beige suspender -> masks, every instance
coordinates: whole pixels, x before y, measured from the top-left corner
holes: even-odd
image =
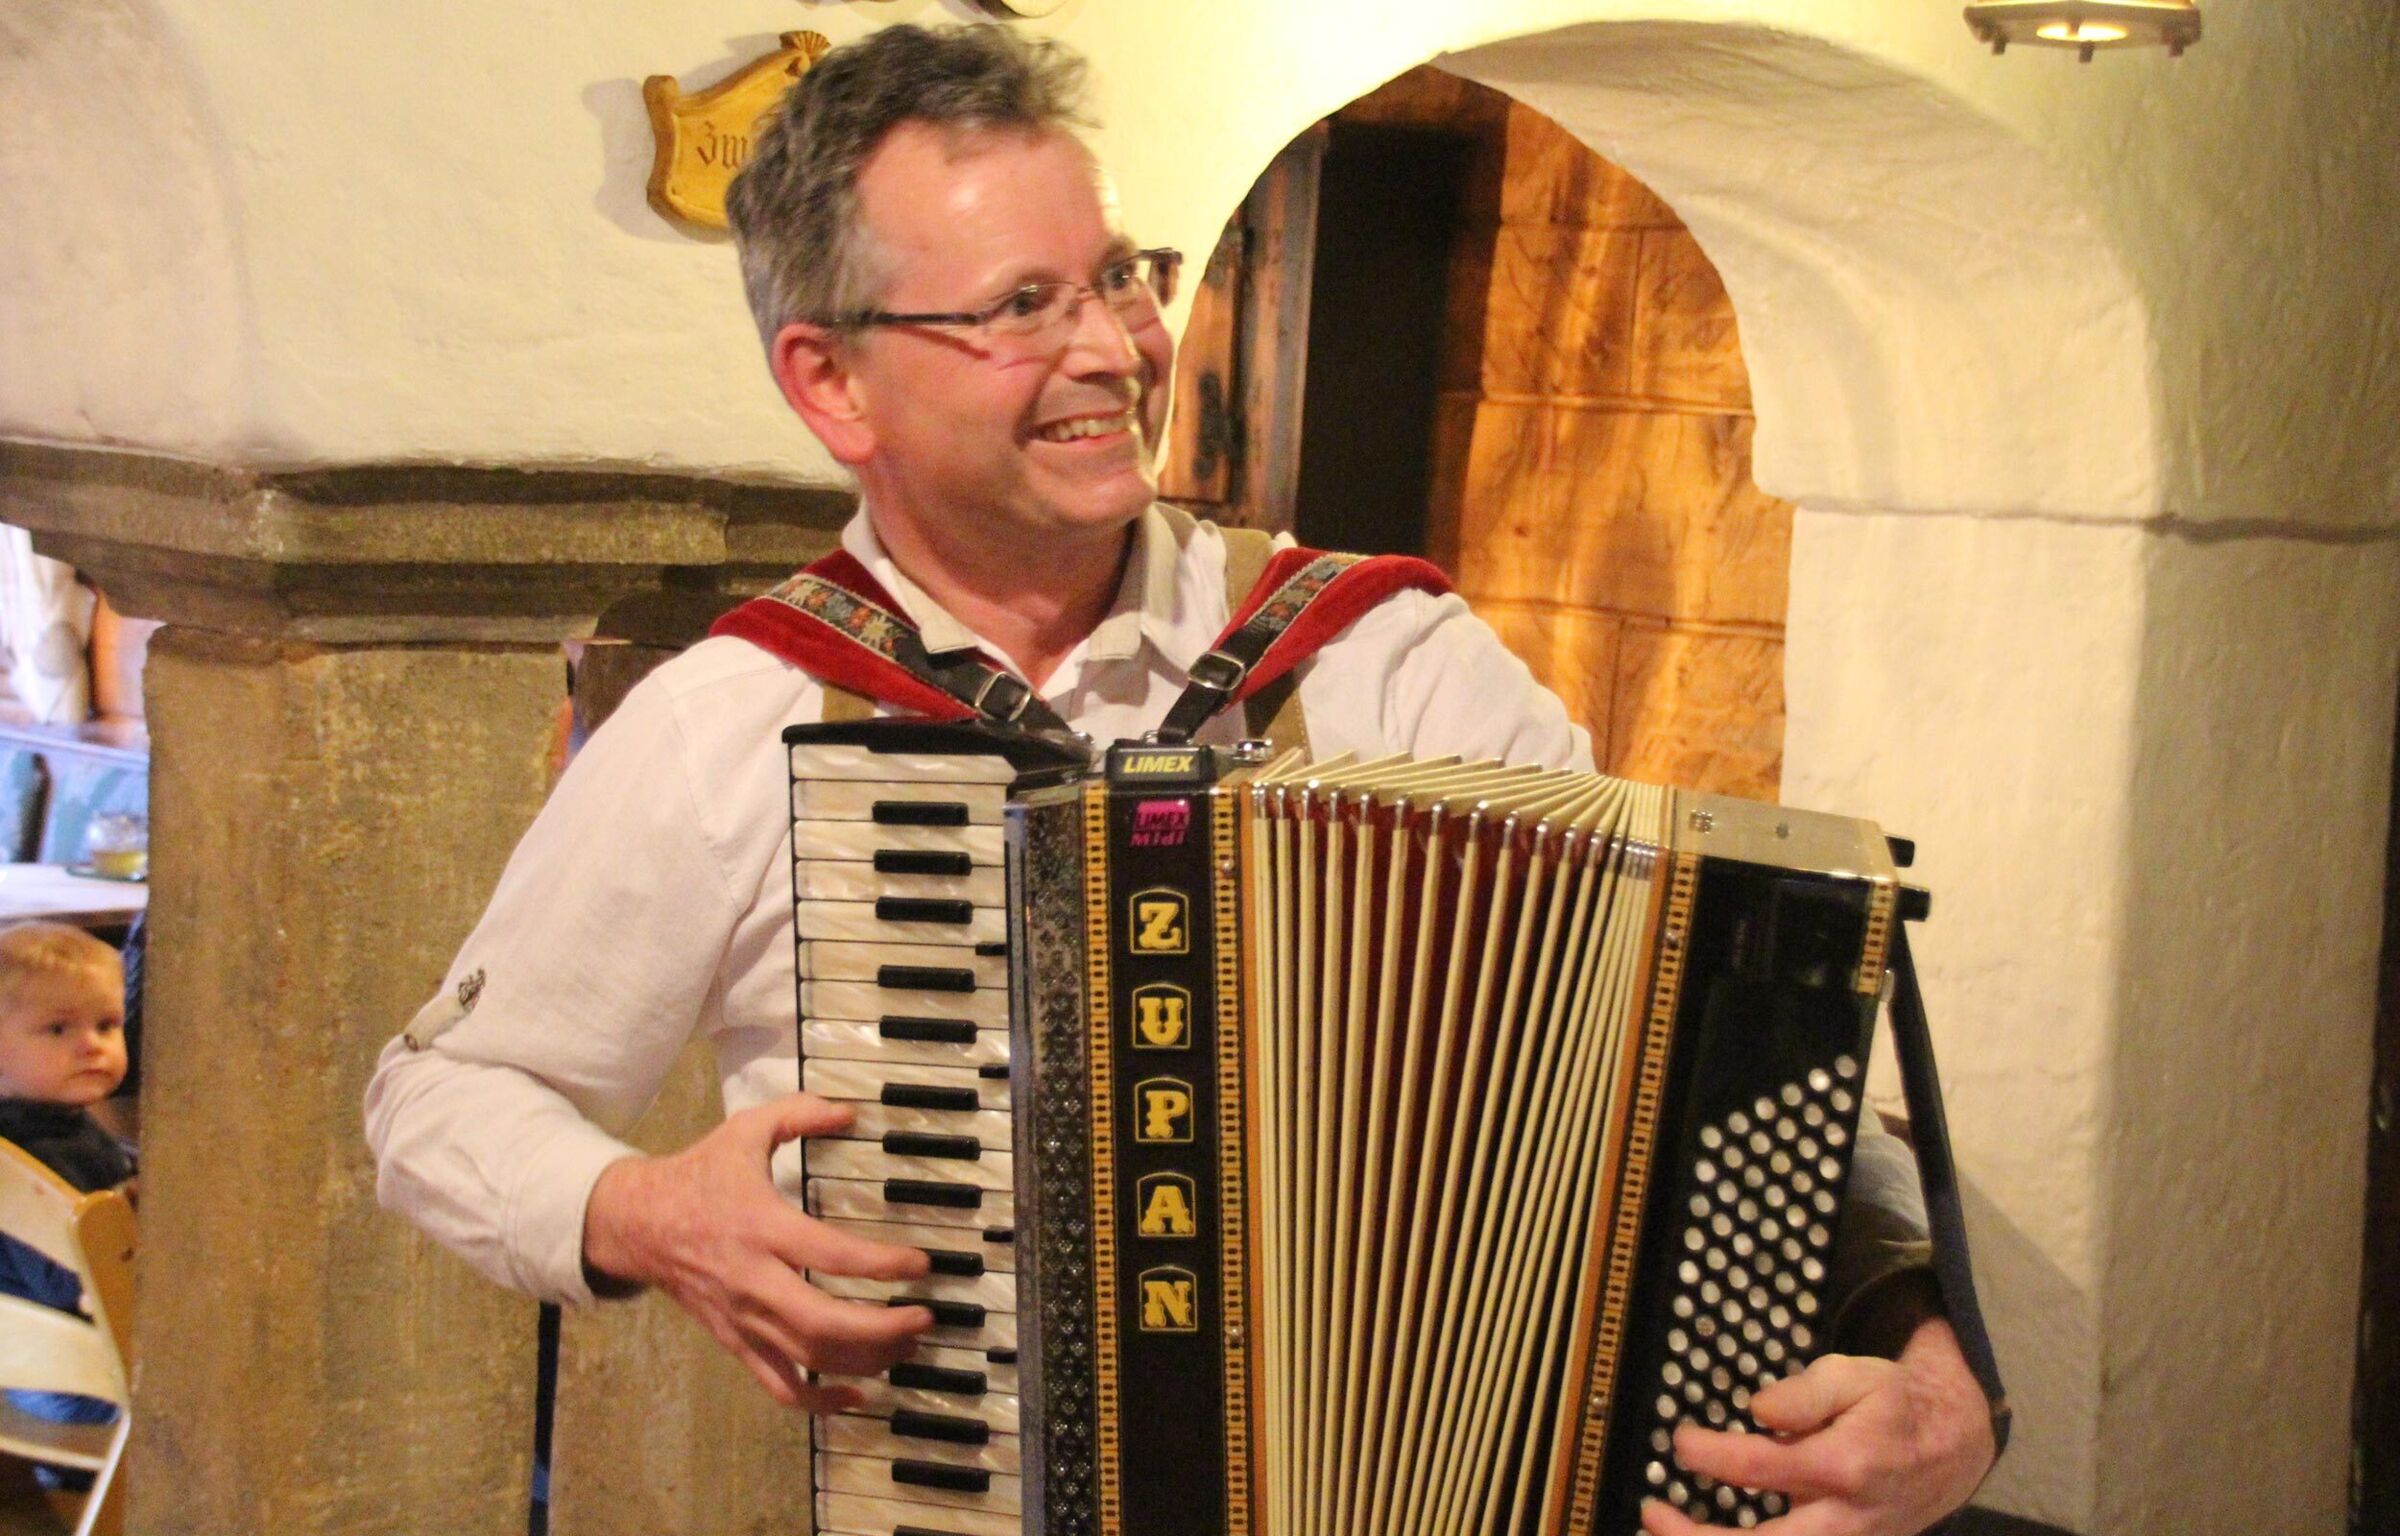
[[[877,714],[877,707],[873,701],[865,696],[833,685],[820,682],[823,696],[821,723],[846,723],[874,719]]]

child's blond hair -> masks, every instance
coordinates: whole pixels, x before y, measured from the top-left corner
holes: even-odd
[[[25,984],[36,979],[66,976],[87,978],[105,989],[121,993],[123,985],[122,958],[113,947],[80,928],[52,921],[35,920],[16,923],[0,929],[0,1006],[12,1005]]]

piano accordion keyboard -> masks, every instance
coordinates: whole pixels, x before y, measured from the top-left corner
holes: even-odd
[[[862,1408],[815,1424],[816,1529],[827,1536],[888,1536],[897,1529],[969,1536],[1019,1532],[1021,1501],[1012,1138],[1001,816],[1013,772],[1003,759],[969,756],[894,757],[838,745],[793,747],[793,850],[803,1089],[854,1108],[856,1119],[842,1136],[811,1141],[803,1151],[806,1205],[816,1216],[867,1237],[926,1249],[935,1269],[921,1280],[895,1282],[811,1273],[818,1289],[859,1302],[929,1306],[937,1320],[910,1360],[860,1387]]]

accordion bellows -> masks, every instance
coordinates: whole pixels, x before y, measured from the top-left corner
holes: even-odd
[[[1103,771],[976,728],[866,724],[791,731],[804,1083],[861,1103],[850,1139],[808,1144],[798,1178],[817,1213],[935,1253],[936,1275],[902,1286],[826,1278],[845,1293],[935,1304],[928,1348],[818,1433],[816,1530],[841,1536],[1127,1536],[1251,1532],[1290,1536],[1632,1532],[1646,1496],[1735,1528],[1773,1517],[1777,1500],[1685,1475],[1671,1452],[1677,1422],[1742,1426],[1751,1392],[1812,1359],[1897,881],[1875,828],[1592,775],[1452,762],[1238,762],[1208,748],[1118,747]]]

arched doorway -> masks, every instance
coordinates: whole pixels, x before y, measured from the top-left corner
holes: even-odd
[[[1533,108],[1429,65],[1399,76],[1308,130],[1273,164],[1217,242],[1185,340],[1165,490],[1225,518],[1288,529],[1312,545],[1418,553],[1433,559],[1590,732],[1600,766],[1633,777],[1771,800],[1779,792],[1782,722],[1782,634],[1792,508],[1759,492],[1750,475],[1751,400],[1731,300],[1691,232],[1657,195]],[[1298,290],[1307,301],[1301,319],[1259,313]]]

